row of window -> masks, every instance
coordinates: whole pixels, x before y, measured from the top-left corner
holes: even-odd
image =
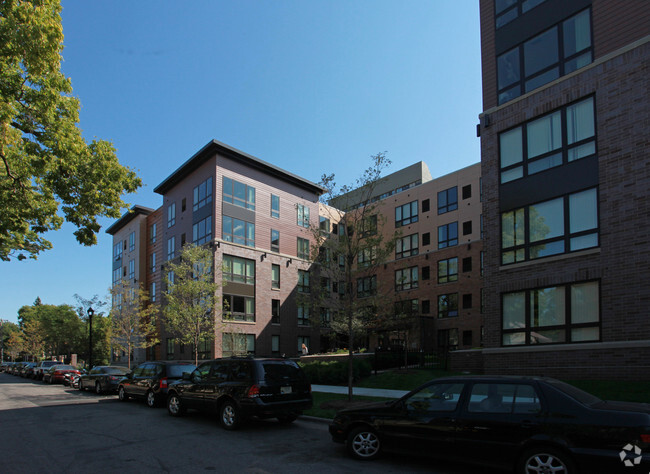
[[[222,356],[226,357],[248,355],[255,355],[256,349],[256,338],[254,334],[231,333],[222,333]],[[178,345],[178,352],[176,352],[176,342],[174,338],[166,338],[166,354],[168,361],[177,358],[177,354],[186,354],[186,348],[188,355],[194,352],[191,346],[187,348],[182,343]],[[198,350],[199,359],[205,360],[211,357],[212,346],[213,342],[205,340],[199,343]],[[280,355],[280,335],[271,335],[271,351],[272,355]],[[307,346],[310,342],[309,336],[298,336],[297,341],[297,353],[300,354],[303,344]]]

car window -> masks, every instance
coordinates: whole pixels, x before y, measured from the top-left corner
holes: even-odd
[[[133,376],[136,377],[140,377],[143,375],[144,367],[148,364],[141,364],[133,370]]]
[[[171,364],[167,366],[167,376],[174,378],[181,378],[184,372],[190,373],[197,367],[193,364]]]
[[[440,383],[428,385],[413,394],[405,400],[405,405],[408,412],[417,414],[422,413],[443,411],[444,412],[450,412],[455,410],[464,387],[464,383]]]
[[[266,361],[261,364],[262,369],[262,373],[261,377],[264,381],[272,383],[288,379],[296,380],[301,380],[305,378],[304,373],[296,363],[292,361]]]
[[[103,371],[99,368],[93,368],[90,372],[90,374],[98,374],[102,372]]]
[[[203,363],[196,368],[192,373],[192,380],[196,382],[207,379],[210,372],[211,363]]]
[[[124,367],[108,367],[104,368],[105,373],[113,375],[124,375],[128,373],[128,368]]]
[[[212,377],[218,382],[223,382],[228,380],[231,369],[231,364],[225,361],[215,361],[212,365]]]
[[[231,379],[236,381],[249,380],[252,378],[251,364],[245,361],[231,362]]]
[[[541,410],[541,406],[539,398],[533,386],[527,384],[477,383],[472,388],[469,400],[468,408],[468,412],[473,413],[517,413],[522,414],[537,413]]]

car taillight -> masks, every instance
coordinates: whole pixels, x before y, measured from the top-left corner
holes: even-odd
[[[160,381],[159,386],[161,389],[169,387],[168,386],[168,379],[166,378],[162,378]]]
[[[109,380],[114,381],[116,381],[120,378],[117,376],[109,376]]]
[[[650,434],[641,434],[640,438],[643,443],[650,443]]]
[[[249,389],[247,395],[248,398],[252,398],[259,397],[260,389],[258,385],[252,385]]]

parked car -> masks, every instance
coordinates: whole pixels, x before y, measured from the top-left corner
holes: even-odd
[[[117,391],[119,383],[129,372],[129,368],[118,366],[96,366],[91,369],[89,373],[80,376],[78,386],[79,390],[83,391],[87,389],[93,390],[98,394],[105,392],[113,392]]]
[[[64,386],[69,386],[72,388],[78,388],[78,386],[73,386],[73,379],[74,379],[86,373],[85,369],[78,369],[78,371],[76,372],[71,371],[64,374],[63,382],[62,382]]]
[[[24,364],[23,365],[20,370],[19,375],[24,378],[32,378],[33,373],[34,369],[37,364],[36,362],[28,362]]]
[[[20,361],[22,362],[15,362],[9,369],[8,373],[9,373],[12,375],[19,375],[20,370],[22,367],[24,363],[24,362]]]
[[[642,463],[647,473],[650,459],[650,404],[603,401],[570,385],[551,378],[535,377],[507,377],[469,376],[442,378],[425,384],[396,401],[377,403],[339,411],[328,428],[334,442],[344,443],[352,457],[364,460],[374,459],[384,451],[415,453],[514,470],[518,473],[547,472],[566,474],[577,472],[616,472],[626,466],[625,460],[635,465]]]
[[[68,373],[74,373],[79,374],[80,372],[76,367],[69,365],[54,365],[44,372],[43,378],[43,382],[52,384],[57,383],[63,383],[65,374]]]
[[[243,419],[253,416],[264,418],[276,417],[281,422],[289,423],[295,420],[302,412],[312,406],[311,386],[300,367],[293,360],[281,359],[239,358],[224,358],[202,363],[190,374],[184,375],[183,379],[170,385],[167,401],[168,412],[173,416],[180,416],[189,408],[204,410],[218,414],[221,425],[226,429],[236,429]]]
[[[195,364],[185,361],[149,361],[139,365],[126,375],[118,384],[118,396],[121,401],[126,401],[130,398],[135,398],[144,399],[149,407],[156,407],[162,401],[166,399],[169,384],[174,381],[182,378],[184,372],[190,373],[196,368]]]
[[[43,380],[44,371],[48,370],[51,367],[55,365],[60,365],[63,363],[59,361],[45,360],[40,362],[34,367],[34,371],[32,377],[36,380]]]
[[[0,365],[0,372],[3,372],[8,373],[8,369],[15,363],[11,362],[7,361],[8,362],[2,362]]]

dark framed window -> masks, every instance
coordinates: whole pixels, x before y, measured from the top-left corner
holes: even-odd
[[[308,260],[310,257],[310,245],[309,240],[299,237],[297,239],[297,257],[303,259]]]
[[[463,235],[468,235],[472,233],[472,221],[465,221],[467,222],[463,222]]]
[[[422,212],[429,212],[430,208],[430,200],[428,199],[424,199],[422,202]]]
[[[222,237],[225,241],[247,246],[251,247],[255,247],[255,224],[228,216],[223,216],[223,230]]]
[[[222,353],[223,357],[242,356],[255,354],[255,334],[229,333],[223,333],[222,340]],[[231,365],[226,365],[221,367],[224,369],[228,369],[232,367]],[[217,372],[217,370],[213,370],[213,372]]]
[[[297,225],[302,227],[309,228],[310,222],[310,208],[307,206],[298,203],[296,207],[297,211]]]
[[[430,245],[430,233],[428,232],[422,234],[422,244],[423,246],[427,246]]]
[[[495,25],[497,29],[501,27],[515,19],[519,16],[527,12],[536,6],[547,0],[494,0],[495,14]]]
[[[418,234],[413,234],[408,236],[401,238],[396,241],[396,259],[400,259],[405,258],[412,256],[418,255],[419,251],[419,243]]]
[[[173,202],[168,206],[167,211],[167,227],[171,227],[175,225],[176,215],[176,209],[175,202]]]
[[[237,321],[255,322],[255,301],[254,297],[241,296],[239,295],[223,294],[223,310],[224,318]]]
[[[200,245],[212,241],[212,216],[207,216],[207,217],[194,224],[193,225],[193,244]]]
[[[408,268],[395,271],[395,287],[396,291],[400,291],[414,289],[419,287],[418,278],[419,274],[417,266]]]
[[[213,177],[209,177],[193,189],[193,211],[197,211],[199,209],[212,202],[213,192]]]
[[[274,252],[279,253],[280,249],[280,232],[277,230],[272,229],[271,232],[271,251]]]
[[[274,218],[279,218],[280,216],[280,197],[272,194],[271,197],[271,217]]]
[[[151,243],[156,243],[157,237],[157,224],[155,223],[153,223],[150,228],[150,239]]]
[[[357,259],[359,267],[365,267],[373,265],[375,263],[377,256],[377,250],[376,246],[373,246],[360,249]]]
[[[458,209],[458,198],[457,187],[453,187],[448,189],[438,192],[437,199],[438,197],[438,215]]]
[[[297,288],[298,292],[305,293],[310,293],[310,272],[303,270],[298,270],[298,283]]]
[[[365,217],[361,223],[361,237],[363,238],[376,235],[378,228],[377,219],[377,215],[373,214]],[[347,230],[350,231],[350,229]]]
[[[408,300],[402,300],[394,302],[394,310],[396,315],[417,315],[419,310],[419,299],[410,299]]]
[[[223,201],[250,210],[255,210],[255,188],[225,176],[223,178]]]
[[[325,235],[329,235],[331,227],[330,226],[330,219],[327,218],[322,216],[319,216],[319,229],[321,234]]]
[[[374,275],[357,279],[357,297],[362,298],[368,297],[376,295],[377,287],[377,277]]]
[[[462,272],[468,272],[472,271],[472,257],[466,257],[462,259]]]
[[[223,276],[226,281],[251,285],[255,285],[255,261],[234,256],[228,255],[223,255]]]
[[[407,225],[414,223],[418,221],[418,200],[411,202],[395,208],[395,227],[399,227]]]
[[[310,326],[311,322],[310,321],[310,307],[306,304],[299,304],[297,310],[297,321],[299,326]]]
[[[272,355],[276,356],[280,355],[280,335],[272,335],[271,338],[271,347]]]
[[[325,307],[320,307],[321,326],[327,328],[331,326],[331,313],[330,309]]]
[[[459,339],[458,338],[458,328],[452,328],[446,329],[438,330],[438,345],[440,349],[449,350],[456,350],[458,346]]]
[[[454,246],[458,244],[458,222],[453,222],[438,227],[438,249]]]
[[[598,202],[597,187],[506,212],[501,214],[501,263],[505,265],[530,260],[596,247],[599,245]]]
[[[167,241],[167,260],[171,260],[175,258],[175,236],[171,236]]]
[[[505,183],[596,154],[595,119],[594,97],[589,97],[518,126],[499,134],[501,184]]]
[[[280,300],[276,299],[272,299],[272,307],[271,316],[272,314],[271,323],[274,324],[280,324],[280,309],[281,307]]]
[[[593,59],[593,50],[591,34],[591,20],[590,9],[586,9],[497,57],[498,95],[498,103],[502,104],[532,90],[591,63]]]
[[[564,285],[560,285],[502,294],[501,300],[502,316],[502,345],[528,345],[558,343],[570,343],[600,340],[600,293],[598,280]]]
[[[445,283],[454,282],[458,280],[458,257],[454,257],[448,259],[442,260],[438,262],[438,283]]]
[[[458,317],[458,293],[452,293],[450,294],[443,294],[438,296],[438,318]]]
[[[274,264],[272,264],[271,279],[271,288],[274,289],[280,289],[280,265]]]
[[[471,185],[466,185],[462,187],[462,198],[463,200],[471,198]]]
[[[135,232],[131,232],[129,235],[129,251],[134,251],[135,249]]]

